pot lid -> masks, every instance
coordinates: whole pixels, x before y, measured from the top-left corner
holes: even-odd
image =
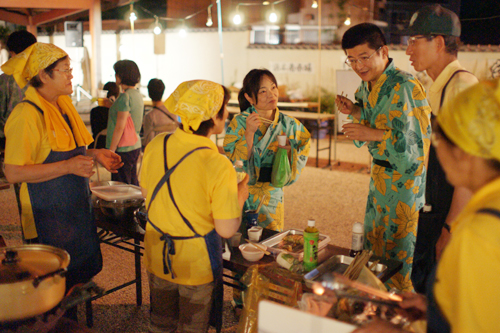
[[[25,245],[0,249],[0,284],[13,283],[28,280],[54,272],[60,269],[65,269],[69,265],[70,257],[66,251],[52,246],[37,244],[32,245]]]

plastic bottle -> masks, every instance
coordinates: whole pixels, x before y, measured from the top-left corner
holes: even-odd
[[[319,232],[315,225],[315,220],[308,220],[308,226],[305,228],[303,236],[304,236],[304,253],[303,262],[304,269],[307,273],[317,267],[318,261],[318,250]]]
[[[357,222],[353,224],[352,233],[352,244],[351,249],[349,255],[353,257],[358,253],[362,251],[363,250],[364,238],[364,227],[362,223],[358,222]]]
[[[234,168],[237,174],[237,182],[239,183],[245,178],[246,174],[246,173],[243,167],[243,161],[239,160],[236,160],[234,163]]]

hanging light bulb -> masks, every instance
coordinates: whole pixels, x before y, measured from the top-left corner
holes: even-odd
[[[268,5],[271,3],[268,1],[263,1],[262,5],[263,4],[264,5]]]
[[[313,0],[311,7],[314,8],[318,8],[318,1],[317,0]]]
[[[272,23],[273,23],[277,22],[278,18],[277,14],[274,8],[274,2],[272,5],[271,13],[270,11],[269,17],[269,21]]]
[[[242,23],[242,18],[239,12],[239,6],[236,7],[236,12],[233,18],[233,23],[236,25],[238,25]]]
[[[153,31],[155,35],[158,35],[162,32],[162,28],[160,24],[159,25],[159,20],[157,16],[155,16],[155,25]]]
[[[345,21],[344,22],[345,25],[348,26],[351,24],[350,13],[348,13]]]
[[[137,20],[137,14],[134,10],[133,7],[133,3],[130,4],[130,8],[129,19],[131,23],[132,23]]]
[[[211,27],[213,24],[211,13],[211,10],[212,4],[210,4],[207,9],[208,13],[206,25],[207,27]]]
[[[179,31],[179,34],[181,38],[182,38],[186,37],[187,33],[187,29],[184,20]]]

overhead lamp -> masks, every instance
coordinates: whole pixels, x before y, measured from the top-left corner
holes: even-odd
[[[350,13],[348,13],[345,21],[344,22],[345,25],[348,26],[352,23],[351,22]]]
[[[234,16],[233,17],[233,23],[236,25],[238,25],[242,23],[242,18],[239,12],[239,6],[236,7],[236,12]]]
[[[183,19],[181,27],[179,31],[179,34],[181,38],[182,38],[186,37],[187,33],[187,29],[184,21]]]
[[[207,9],[208,13],[206,25],[207,27],[211,27],[213,24],[212,18],[211,11],[212,4],[210,4]]]
[[[271,13],[270,11],[269,17],[269,21],[272,23],[273,23],[277,22],[278,18],[278,16],[274,8],[274,2],[272,5]]]
[[[318,8],[318,1],[317,0],[313,0],[311,7],[314,8]]]
[[[162,31],[162,28],[160,24],[159,25],[159,20],[157,16],[155,16],[155,24],[153,30],[153,31],[155,35],[159,35]]]
[[[138,16],[137,18],[137,13],[134,11],[133,7],[133,3],[131,3],[130,6],[129,19],[131,23],[132,23],[137,20]]]

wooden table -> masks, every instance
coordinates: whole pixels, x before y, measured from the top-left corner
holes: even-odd
[[[334,133],[334,125],[335,115],[333,114],[320,113],[299,111],[286,111],[280,110],[280,112],[287,115],[295,118],[302,121],[306,120],[310,120],[314,121],[316,133],[316,167],[320,166],[319,165],[319,153],[320,151],[328,149],[328,163],[325,167],[331,166],[331,157],[332,137],[333,139],[332,133]],[[329,143],[327,147],[319,148],[319,135],[320,129],[326,128],[321,126],[321,124],[326,121],[328,122],[327,127],[325,127],[329,129]],[[229,106],[227,108],[231,118],[235,115],[240,113],[239,107]],[[219,137],[216,137],[216,143],[219,139]]]

